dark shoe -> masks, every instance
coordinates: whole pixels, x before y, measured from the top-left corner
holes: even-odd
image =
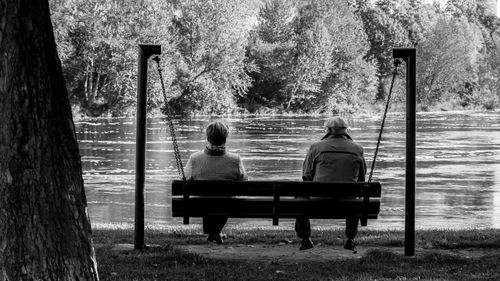
[[[226,235],[224,234],[219,233],[217,234],[209,234],[208,238],[207,236],[207,241],[211,242],[215,242],[219,245],[221,245],[223,242],[223,238],[226,238]]]
[[[311,239],[309,238],[305,239],[304,238],[301,242],[300,248],[298,249],[302,250],[300,251],[310,249],[314,247],[314,245]]]
[[[356,246],[356,242],[352,239],[348,239],[345,244],[344,247],[344,249],[350,250],[354,252],[355,253],[357,253],[356,249],[355,251]]]

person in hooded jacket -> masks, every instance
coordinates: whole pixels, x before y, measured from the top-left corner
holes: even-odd
[[[366,165],[363,148],[361,145],[352,140],[348,132],[348,124],[343,118],[336,116],[326,120],[324,124],[326,130],[326,134],[319,142],[313,143],[310,147],[303,163],[302,175],[303,181],[349,181],[354,182],[361,181],[365,181]],[[300,217],[296,219],[295,228],[298,237],[302,239],[300,247],[300,251],[315,247],[310,238],[311,232],[310,220],[306,217]],[[347,239],[343,248],[355,251],[356,244],[354,240],[358,231],[359,218],[347,218],[345,232]]]

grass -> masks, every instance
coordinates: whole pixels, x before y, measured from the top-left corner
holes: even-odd
[[[472,230],[424,230],[416,232],[416,249],[428,249],[411,258],[386,249],[393,247],[402,248],[404,243],[404,231],[360,231],[357,239],[361,245],[373,247],[360,259],[333,260],[326,262],[307,262],[283,264],[263,261],[259,259],[244,261],[209,259],[196,254],[185,253],[172,245],[206,244],[205,237],[197,227],[151,228],[146,230],[146,244],[151,245],[159,245],[142,251],[128,250],[121,251],[112,249],[116,244],[133,243],[133,231],[130,227],[100,226],[94,230],[94,242],[97,246],[96,252],[101,280],[500,280],[500,229]],[[277,243],[283,240],[296,240],[294,230],[278,228],[228,228],[228,244]],[[323,229],[313,231],[313,240],[317,243],[342,246],[342,229]],[[487,255],[467,257],[451,253],[460,250],[487,251]]]

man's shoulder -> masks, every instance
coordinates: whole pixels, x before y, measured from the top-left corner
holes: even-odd
[[[361,156],[364,154],[364,148],[358,143],[352,140],[350,140],[350,148],[349,150],[356,153],[357,154]]]
[[[358,151],[363,151],[363,149],[362,145],[351,139],[347,138],[328,138],[321,141],[314,143],[313,145],[317,146],[321,146],[331,144],[338,144],[344,147],[348,147],[351,149]]]
[[[327,143],[327,140],[325,139],[323,140],[317,141],[312,143],[310,146],[310,150],[314,150],[319,148],[323,146]]]
[[[350,140],[350,141],[352,144],[353,145],[362,150],[363,148],[363,146],[355,141],[354,140]]]

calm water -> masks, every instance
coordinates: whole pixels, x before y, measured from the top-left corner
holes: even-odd
[[[417,114],[417,161],[416,228],[439,228],[500,227],[500,113],[455,113],[446,112]],[[85,185],[92,223],[122,222],[131,224],[134,220],[135,164],[135,120],[131,118],[113,118],[76,122],[82,157]],[[302,162],[310,143],[319,139],[323,134],[322,126],[324,119],[300,116],[249,117],[225,118],[231,129],[227,146],[230,150],[241,155],[251,180],[300,180]],[[387,229],[404,228],[405,180],[405,114],[388,115],[373,180],[382,182],[383,188],[381,213],[378,220],[369,222],[369,228]],[[148,119],[146,165],[146,224],[182,225],[181,218],[171,218],[170,197],[170,182],[178,177],[165,118]],[[211,119],[205,118],[175,121],[182,158],[185,164],[190,154],[203,148],[205,144],[204,129]],[[366,162],[370,168],[375,147],[381,116],[360,116],[350,120],[352,127],[351,136],[365,147]],[[231,219],[229,224],[246,224],[262,226],[271,226],[271,220],[241,220]],[[314,220],[314,226],[343,225],[343,221],[325,220]],[[292,221],[285,220],[280,224],[292,226]]]

